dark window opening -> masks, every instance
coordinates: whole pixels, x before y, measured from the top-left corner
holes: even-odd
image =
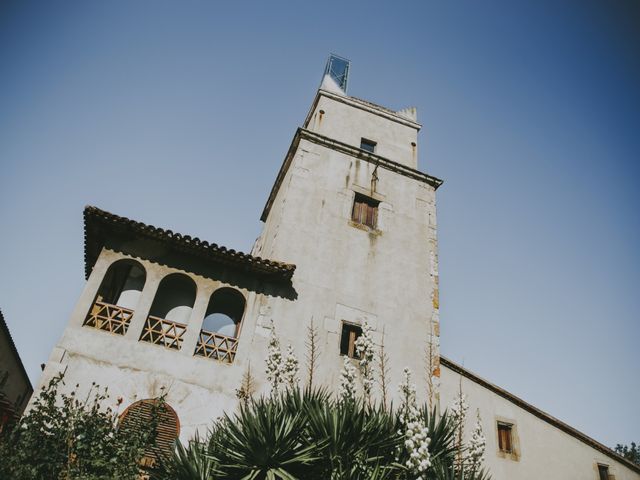
[[[162,280],[159,286],[150,310],[150,315],[162,319],[177,322],[183,324],[187,324],[196,298],[196,286],[193,280],[184,274],[177,273],[169,275]]]
[[[343,323],[342,330],[340,348],[340,354],[348,356],[348,357],[357,359],[359,357],[356,351],[355,343],[358,337],[362,334],[362,330],[359,326],[351,324]]]
[[[134,309],[145,282],[145,271],[143,267],[136,262],[126,260],[122,260],[111,265],[100,286],[96,300],[100,302],[121,306]]]
[[[103,279],[94,301],[84,321],[84,325],[124,336],[127,331],[141,295],[146,276],[144,268],[136,262],[131,260],[120,260],[111,265]]]
[[[499,422],[498,425],[498,444],[500,452],[508,453],[513,453],[512,436],[512,429],[513,425]]]
[[[609,480],[609,468],[607,465],[599,464],[598,465],[599,480]]]
[[[361,149],[371,153],[375,153],[375,150],[377,143],[373,141],[363,138],[361,138],[360,150]]]
[[[356,193],[351,218],[353,222],[367,226],[373,229],[375,229],[377,225],[377,215],[379,202],[371,198]]]
[[[240,324],[244,313],[245,305],[245,300],[242,294],[234,289],[225,287],[217,290],[212,294],[203,324],[202,329],[208,332],[221,334],[230,337],[237,337]]]

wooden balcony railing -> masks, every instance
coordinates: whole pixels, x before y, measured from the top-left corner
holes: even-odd
[[[150,315],[147,319],[141,336],[140,340],[163,346],[169,348],[179,350],[182,344],[184,334],[186,330],[186,325],[156,317]]]
[[[238,343],[238,338],[230,337],[216,333],[210,332],[205,330],[201,330],[198,343],[196,348],[195,355],[203,356],[208,358],[212,358],[223,362],[232,363],[235,357]]]
[[[84,325],[107,331],[116,334],[125,335],[129,326],[134,312],[128,309],[107,303],[96,301],[85,320]]]

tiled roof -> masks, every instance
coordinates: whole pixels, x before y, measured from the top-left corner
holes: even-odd
[[[87,206],[84,210],[85,242],[85,273],[88,278],[104,244],[105,235],[109,233],[122,234],[133,234],[140,237],[161,242],[167,244],[176,250],[203,258],[218,263],[231,266],[260,275],[284,279],[290,279],[295,271],[295,265],[261,258],[250,255],[193,237],[149,225],[110,213],[92,206]]]

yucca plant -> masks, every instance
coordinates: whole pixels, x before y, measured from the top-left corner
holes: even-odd
[[[210,439],[208,454],[216,464],[215,470],[222,478],[247,480],[276,479],[292,480],[301,477],[302,473],[317,459],[313,452],[318,450],[318,444],[308,442],[304,435],[305,420],[303,410],[293,411],[287,398],[289,394],[258,399],[241,406],[238,413],[233,416],[225,416],[218,426],[218,431]]]
[[[179,441],[177,442],[174,456],[170,461],[165,463],[160,469],[164,472],[160,475],[173,480],[212,480],[215,478],[214,473],[217,469],[215,460],[212,456],[208,454],[207,445],[197,436],[185,447]]]
[[[404,447],[401,422],[396,411],[386,409],[382,406],[368,406],[357,400],[346,402],[336,401],[325,389],[300,391],[296,389],[275,395],[251,400],[240,406],[238,412],[220,419],[210,431],[206,443],[196,439],[186,447],[178,445],[173,460],[164,467],[164,472],[159,478],[169,480],[217,480],[221,479],[264,480],[415,480],[404,466],[409,454]],[[441,415],[424,407],[420,411],[420,420],[429,429],[431,465],[423,478],[427,480],[487,480],[488,476],[485,471],[469,472],[468,468],[456,466],[455,462],[458,452],[454,447],[455,426],[446,411]]]

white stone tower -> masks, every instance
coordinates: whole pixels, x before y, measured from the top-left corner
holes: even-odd
[[[332,55],[324,78],[302,127],[296,133],[263,212],[264,229],[253,250],[254,255],[276,258],[297,265],[292,283],[298,295],[295,302],[268,302],[279,332],[295,343],[298,350],[303,350],[303,329],[312,317],[323,338],[320,381],[336,386],[341,364],[340,353],[348,352],[350,331],[367,322],[374,328],[376,344],[383,341],[390,360],[390,394],[394,397],[403,367],[411,367],[421,394],[429,391],[427,367],[430,352],[433,380],[437,383],[439,320],[435,191],[442,181],[417,170],[417,139],[419,128],[414,108],[395,111],[348,96],[345,91],[349,63]]]

